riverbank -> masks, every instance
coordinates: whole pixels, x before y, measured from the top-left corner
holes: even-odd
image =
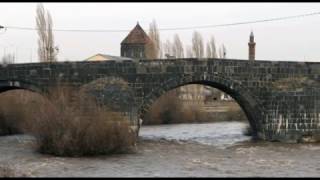
[[[231,144],[221,146],[217,142],[209,141],[214,144],[203,143],[197,139],[190,140],[189,138],[175,140],[173,134],[171,140],[168,136],[160,138],[152,138],[146,135],[153,130],[154,134],[161,133],[166,127],[161,125],[160,129],[155,126],[152,127],[143,127],[140,139],[137,144],[137,149],[132,154],[121,154],[108,156],[104,156],[73,158],[65,158],[39,154],[35,152],[32,143],[34,139],[29,136],[21,135],[0,137],[0,165],[9,164],[19,174],[36,177],[280,177],[320,177],[320,171],[319,163],[320,159],[319,153],[320,147],[320,143],[306,144],[286,144],[274,142],[254,142],[246,140],[237,141]],[[221,127],[214,129],[210,126],[206,131],[205,126],[199,126],[194,124],[187,126],[191,129],[203,129],[204,132],[211,132],[211,134],[198,133],[193,136],[199,138],[208,138],[215,139],[215,137],[227,139],[230,137],[215,131]],[[184,134],[184,131],[177,130],[180,134]],[[171,133],[170,129],[167,134]],[[233,134],[230,129],[229,133]]]
[[[176,97],[171,94],[161,98],[155,103],[153,105],[150,110],[146,115],[143,120],[143,124],[146,125],[172,124],[195,123],[226,122],[237,121],[248,122],[247,116],[241,108],[236,101],[224,101],[220,100],[203,103],[197,103],[193,101],[182,101]]]

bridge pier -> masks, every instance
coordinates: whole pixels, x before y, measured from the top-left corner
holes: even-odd
[[[315,142],[320,140],[320,92],[316,89],[310,89],[306,88],[303,90],[298,91],[282,92],[273,92],[272,98],[269,99],[269,104],[265,118],[262,122],[263,129],[264,139],[272,141],[291,142]]]

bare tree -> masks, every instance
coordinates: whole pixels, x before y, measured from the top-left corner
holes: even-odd
[[[52,29],[53,25],[51,16],[49,12],[45,10],[42,4],[38,4],[36,12],[37,12],[36,18],[36,22],[37,26],[39,39],[38,40],[38,55],[41,62],[52,62],[57,61],[58,46],[54,46],[54,37],[52,31]]]
[[[159,57],[160,59],[164,57],[163,46],[162,42],[160,40],[159,49]]]
[[[206,49],[206,54],[207,58],[211,58],[211,53],[212,55],[211,51],[210,44],[211,43],[207,42]]]
[[[192,47],[189,45],[187,45],[186,48],[186,57],[189,58],[193,58],[194,57],[193,54]]]
[[[163,52],[164,54],[167,58],[173,56],[173,50],[172,46],[173,47],[171,42],[168,38],[164,44],[163,42],[162,49],[163,47]]]
[[[148,42],[145,46],[146,56],[147,59],[156,59],[155,50],[155,45],[153,41]]]
[[[45,11],[43,6],[41,5],[43,4],[38,4],[37,9],[37,15],[36,20],[38,31],[38,37],[39,35],[38,44],[38,54],[40,61],[45,61],[47,60],[46,53],[46,46],[47,42],[46,31],[46,26]]]
[[[225,59],[226,57],[226,52],[227,54],[226,48],[224,44],[223,43],[219,50],[219,58]],[[228,99],[232,99],[229,95],[223,92],[220,92],[220,97],[226,99],[224,98]]]
[[[224,45],[223,43],[219,50],[219,58],[225,59],[226,57],[226,52],[227,54],[226,47]]]
[[[153,19],[149,26],[149,36],[152,41],[152,45],[151,43],[148,51],[149,57],[153,59],[160,58],[160,36],[158,28],[155,20]]]
[[[194,57],[199,58],[203,58],[204,56],[204,50],[203,39],[200,33],[196,31],[193,33],[192,42],[192,48],[194,56]]]
[[[212,35],[210,39],[207,43],[206,51],[208,59],[209,58],[217,58],[218,56],[217,57],[216,47],[215,40],[213,36]]]
[[[55,61],[57,60],[56,55],[56,54],[58,50],[58,48],[56,47],[54,47],[54,38],[52,30],[53,22],[52,23],[52,18],[49,12],[47,12],[47,18],[48,22],[47,25],[48,31],[47,29],[48,39],[47,49],[48,57],[48,61]]]
[[[184,58],[184,51],[182,42],[179,37],[178,34],[175,34],[174,36],[174,40],[172,48],[173,54],[176,58]]]
[[[2,57],[1,62],[1,64],[5,65],[9,64],[13,64],[15,61],[15,55],[13,54],[6,54]]]

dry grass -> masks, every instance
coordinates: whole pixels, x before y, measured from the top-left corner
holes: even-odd
[[[169,91],[168,93],[163,96],[160,97],[152,106],[149,111],[146,115],[143,122],[145,124],[163,124],[184,123],[205,122],[206,120],[206,114],[202,112],[201,111],[199,107],[195,105],[184,106],[183,101],[184,100],[179,99],[177,95],[176,96],[175,91]]]
[[[48,97],[50,104],[42,102],[28,109],[27,115],[29,116],[24,124],[25,131],[32,134],[36,137],[40,153],[41,152],[61,156],[78,156],[117,153],[124,153],[130,151],[135,144],[135,133],[131,130],[129,122],[124,116],[116,112],[110,111],[107,107],[99,106],[93,99],[86,95],[69,89],[62,89],[55,89]]]
[[[239,105],[235,104],[234,102],[232,105],[229,105],[227,111],[225,120],[230,121],[248,121],[247,118],[246,114],[244,112]]]
[[[51,154],[59,156],[78,156],[117,153],[124,153],[130,151],[135,144],[136,138],[135,134],[130,127],[129,121],[121,114],[110,110],[106,107],[97,105],[93,98],[79,92],[71,90],[70,88],[56,88],[51,91],[46,98],[34,93],[20,90],[5,93],[1,96],[0,105],[0,124],[3,134],[23,133],[30,134],[35,136],[38,149],[41,153]]]
[[[238,104],[234,102],[229,102],[217,101],[213,104],[219,107],[224,106],[222,107],[227,107],[225,112],[206,112],[201,109],[201,105],[199,106],[198,104],[184,105],[184,102],[178,98],[174,91],[169,91],[168,93],[161,97],[154,103],[145,117],[143,123],[147,125],[156,124],[161,124],[184,123],[202,123],[207,122],[230,121],[247,121],[247,117],[241,108]]]
[[[0,135],[4,135],[17,134],[22,132],[21,127],[21,122],[25,122],[26,112],[26,108],[30,107],[38,103],[36,102],[40,100],[43,98],[41,95],[23,90],[11,90],[13,91],[2,93],[0,96]]]
[[[182,102],[177,96],[174,91],[170,91],[165,95],[160,97],[152,106],[149,111],[146,115],[143,122],[145,124],[164,124],[179,123],[183,123],[192,120],[196,117],[196,115],[192,110],[194,109],[191,109],[187,110],[183,108]]]

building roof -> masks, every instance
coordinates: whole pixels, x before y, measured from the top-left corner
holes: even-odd
[[[139,24],[138,22],[137,24],[134,28],[121,43],[122,44],[145,44],[147,43],[152,40],[149,37],[142,28]]]
[[[111,60],[133,60],[130,58],[118,56],[114,56],[105,54],[98,53],[98,54],[92,56],[84,60],[87,61],[96,61]],[[93,59],[96,57],[99,56],[103,58],[101,59]]]

